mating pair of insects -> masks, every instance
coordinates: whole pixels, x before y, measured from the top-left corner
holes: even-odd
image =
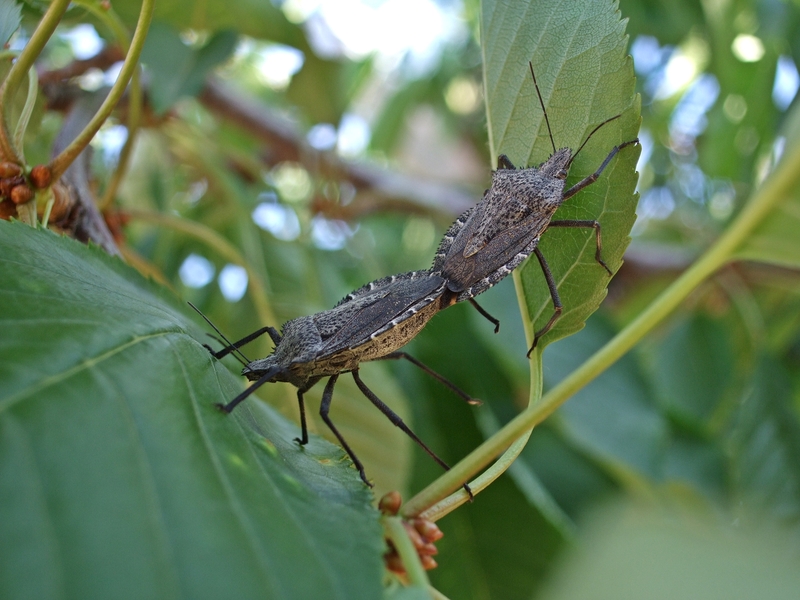
[[[601,226],[596,220],[551,220],[557,208],[565,201],[597,180],[610,162],[621,149],[639,142],[635,139],[613,147],[596,171],[565,190],[565,183],[571,163],[592,135],[602,126],[620,116],[611,117],[597,126],[574,154],[569,148],[556,149],[546,112],[531,64],[531,73],[554,151],[549,159],[537,167],[517,169],[505,155],[500,156],[490,186],[479,203],[460,216],[446,232],[436,254],[431,268],[387,277],[372,282],[349,294],[330,310],[288,321],[279,333],[274,327],[267,326],[218,351],[208,350],[218,359],[235,352],[244,366],[242,374],[255,383],[219,409],[228,413],[267,382],[288,382],[296,387],[301,423],[301,437],[296,439],[302,446],[308,442],[304,394],[322,378],[329,377],[321,399],[320,415],[350,457],[364,482],[370,486],[363,465],[331,420],[329,414],[335,384],[340,374],[351,373],[359,389],[395,425],[405,432],[445,469],[449,468],[362,380],[359,374],[359,363],[377,360],[406,359],[440,381],[470,404],[480,403],[440,375],[399,349],[416,336],[436,313],[458,302],[468,301],[499,330],[499,322],[478,305],[474,298],[497,283],[534,253],[540,264],[553,301],[554,313],[544,327],[536,333],[528,355],[561,315],[562,305],[554,279],[546,260],[538,247],[539,238],[548,228],[559,227],[593,228],[596,240],[595,260],[612,276],[612,272],[601,257]],[[266,358],[250,361],[238,349],[266,332],[276,344],[273,353]]]

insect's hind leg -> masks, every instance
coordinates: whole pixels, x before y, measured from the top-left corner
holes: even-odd
[[[500,328],[500,321],[494,317],[489,313],[474,300],[474,298],[469,298],[470,303],[480,314],[494,325],[494,333],[498,333]]]
[[[395,412],[375,395],[364,383],[361,379],[358,373],[358,369],[355,369],[351,372],[356,384],[364,395],[395,425],[413,440],[441,466],[447,471],[451,468],[429,448],[404,422]],[[465,483],[461,485],[469,495],[471,501],[475,497],[468,485]]]
[[[443,376],[436,372],[420,361],[403,351],[395,351],[380,358],[380,360],[401,359],[406,359],[429,375],[433,377],[449,388],[469,404],[474,405],[482,405],[481,401],[472,397]]]

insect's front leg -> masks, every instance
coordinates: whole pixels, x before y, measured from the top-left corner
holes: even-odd
[[[354,369],[351,373],[357,385],[361,391],[393,424],[399,428],[414,441],[445,470],[449,470],[451,468],[423,442],[405,423],[395,412],[375,395],[364,383],[359,376],[358,369]],[[465,482],[462,486],[472,500],[474,496],[468,485]]]
[[[614,147],[600,166],[594,173],[588,176],[571,187],[563,194],[563,201],[565,201],[589,185],[590,185],[596,181],[617,153],[624,148],[639,143],[638,137],[636,139],[629,141]]]
[[[230,353],[245,345],[266,333],[268,333],[276,346],[282,340],[281,336],[275,328],[270,326],[266,326],[229,345],[216,352],[210,349],[212,354],[215,358],[220,359]]]

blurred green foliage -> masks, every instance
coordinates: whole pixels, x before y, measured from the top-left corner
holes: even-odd
[[[329,308],[352,289],[386,274],[428,267],[442,231],[487,186],[491,161],[484,105],[479,9],[474,2],[438,4],[450,28],[424,62],[412,52],[359,54],[336,36],[315,2],[160,2],[143,58],[150,109],[113,208],[127,218],[122,245],[127,260],[203,310],[232,339],[263,326]],[[680,522],[657,566],[684,570],[680,548],[695,548],[713,583],[729,576],[713,556],[725,545],[716,538],[685,541],[686,532],[766,529],[797,542],[800,511],[800,245],[797,193],[760,227],[738,256],[755,262],[733,262],[695,291],[670,320],[536,429],[515,467],[483,494],[441,521],[439,568],[429,574],[435,587],[452,598],[530,598],[544,587],[565,547],[585,553],[563,568],[547,597],[576,597],[564,581],[591,573],[597,589],[615,590],[633,568],[635,541],[661,525],[635,529],[639,509],[660,523]],[[638,218],[624,264],[610,285],[608,298],[582,331],[549,346],[544,355],[545,388],[553,387],[619,331],[724,230],[784,150],[798,142],[798,107],[790,92],[800,59],[800,10],[796,2],[771,0],[691,1],[619,0],[641,100]],[[407,350],[485,403],[478,411],[463,405],[440,385],[406,363],[366,365],[363,377],[446,461],[455,463],[528,403],[527,347],[511,278],[482,296],[482,305],[503,322],[499,335],[468,306],[457,306],[436,317]],[[381,417],[343,376],[331,412],[376,482],[377,493],[400,488],[406,496],[438,477],[439,468]],[[40,60],[41,71],[60,68],[75,59],[67,28],[88,21],[108,43],[109,32],[76,5]],[[97,138],[92,172],[102,188],[116,168],[121,116]],[[50,110],[27,133],[28,160],[45,161],[62,116]],[[249,268],[248,290],[239,298],[223,284],[222,271],[232,262],[213,240],[218,233]],[[620,498],[638,505],[620,534],[585,523],[609,518],[596,507]],[[262,387],[261,397],[296,421],[294,389],[281,385]],[[531,151],[534,116],[523,115],[511,143]],[[735,538],[732,563],[752,557],[768,542]],[[543,279],[533,263],[524,293],[548,298]],[[208,98],[209,81],[245,103],[221,106]],[[96,71],[61,83],[72,90],[103,85]],[[132,28],[140,3],[122,0],[112,6]],[[499,86],[526,78],[524,60],[519,71],[485,74]],[[38,15],[35,5],[24,5],[23,28],[28,34]],[[268,339],[246,348],[251,359],[271,352]],[[267,130],[237,120],[250,106]],[[162,215],[202,225],[189,235]],[[432,180],[455,193],[444,198],[424,187]],[[788,84],[775,86],[779,63]],[[321,391],[308,394],[312,414]],[[776,563],[776,580],[792,575]],[[511,160],[544,160],[529,152]],[[764,598],[787,597],[777,588]]]

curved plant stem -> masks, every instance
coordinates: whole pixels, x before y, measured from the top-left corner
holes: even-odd
[[[532,429],[520,436],[502,453],[492,465],[477,477],[468,483],[474,495],[480,493],[504,473],[513,463],[522,451],[531,435]],[[468,494],[460,487],[459,489],[420,514],[423,518],[433,521],[439,520],[469,500]],[[541,354],[537,351],[533,356],[530,381],[529,408],[535,405],[541,399],[543,378]],[[521,291],[521,286],[517,286],[521,309],[525,313],[523,319],[529,344],[531,343],[532,333],[531,320],[527,318],[527,309]],[[403,506],[403,515],[409,517],[418,515],[412,513],[416,508],[413,502],[415,498]]]
[[[102,197],[97,203],[98,207],[101,212],[110,206],[123,179],[132,151],[142,112],[142,90],[140,80],[141,69],[137,66],[131,78],[129,93],[127,129],[127,138],[120,154],[117,166],[108,185],[103,193]],[[122,50],[127,54],[130,48],[130,39],[124,24],[112,8],[102,8],[97,2],[84,0],[77,0],[76,4],[80,6],[98,18],[113,34]]]
[[[14,148],[22,164],[25,164],[24,147],[24,136],[34,108],[38,91],[38,76],[35,69],[30,69],[27,74],[28,76],[28,93],[14,133]]]
[[[23,164],[20,157],[16,153],[12,145],[5,117],[8,104],[13,97],[20,85],[24,76],[32,69],[35,61],[54,32],[69,4],[69,0],[53,0],[32,35],[30,39],[11,68],[5,80],[0,88],[0,154],[4,160]]]
[[[428,586],[428,590],[433,600],[449,600],[446,596],[436,589],[431,586]]]
[[[141,11],[129,50],[117,79],[105,100],[95,115],[80,134],[56,157],[49,164],[53,180],[57,180],[88,144],[108,117],[124,93],[127,85],[138,65],[138,60],[142,50],[152,16],[155,0],[143,0]]]
[[[130,40],[126,27],[114,11],[112,7],[104,8],[95,0],[74,0],[74,4],[82,8],[93,15],[108,28],[123,50],[127,53],[129,49]]]
[[[708,277],[733,257],[736,250],[746,241],[753,230],[797,186],[800,179],[800,145],[796,143],[715,244],[686,271],[631,323],[582,365],[547,393],[541,401],[530,406],[518,415],[450,470],[406,503],[402,513],[407,516],[439,513],[438,503],[447,504],[447,513],[459,504],[458,499],[452,500],[446,496],[489,463],[501,452],[540,423],[577,392],[593,380],[626,353],[662,321],[694,290]]]
[[[418,554],[403,525],[401,517],[391,517],[387,516],[383,518],[384,528],[388,538],[391,540],[400,557],[408,575],[409,580],[412,584],[427,588],[430,584],[427,574],[422,565]]]
[[[101,212],[110,206],[114,199],[127,169],[131,157],[135,139],[139,128],[142,110],[142,92],[140,80],[140,72],[137,68],[132,77],[130,89],[130,100],[128,106],[127,138],[119,156],[117,166],[109,183],[98,203],[98,207]]]
[[[212,248],[220,256],[232,263],[240,265],[246,270],[248,277],[248,292],[250,293],[257,310],[259,319],[265,323],[277,323],[269,303],[264,284],[258,275],[247,264],[245,260],[236,247],[214,230],[206,226],[196,222],[157,212],[138,209],[128,209],[124,213],[132,218],[148,222],[187,234],[200,240]]]

